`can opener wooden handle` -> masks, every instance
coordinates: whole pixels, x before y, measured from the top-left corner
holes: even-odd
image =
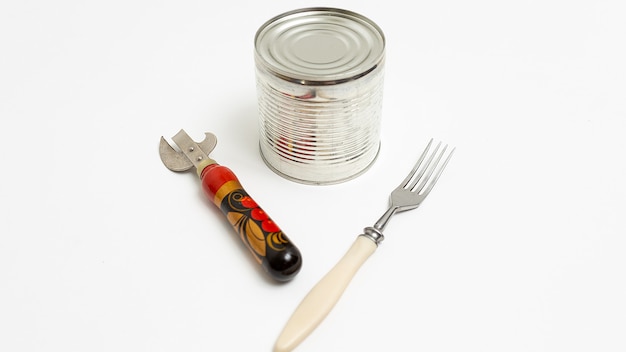
[[[256,260],[273,279],[280,281],[289,281],[301,270],[302,258],[300,251],[244,189],[233,172],[209,157],[209,153],[213,150],[217,143],[216,135],[207,132],[203,141],[198,143],[194,142],[182,128],[172,139],[181,151],[176,150],[161,136],[159,151],[161,160],[168,169],[178,172],[185,171],[195,167],[200,178],[203,191],[222,212],[250,251]]]

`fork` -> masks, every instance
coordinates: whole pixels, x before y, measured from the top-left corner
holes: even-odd
[[[434,186],[454,152],[454,147],[444,159],[448,146],[439,142],[429,154],[433,143],[431,139],[419,159],[404,180],[392,191],[388,209],[373,226],[365,228],[342,258],[309,292],[301,302],[285,325],[274,346],[274,352],[287,352],[292,350],[300,344],[322,321],[329,313],[338,301],[352,279],[362,265],[376,249],[379,244],[384,240],[383,231],[393,215],[400,212],[417,208],[423,202]]]

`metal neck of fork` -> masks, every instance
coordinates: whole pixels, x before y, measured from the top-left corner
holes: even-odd
[[[391,218],[395,213],[399,207],[391,206],[372,227],[366,227],[363,234],[361,235],[370,239],[376,243],[376,245],[380,244],[384,240],[384,236],[382,232]]]
[[[391,206],[381,217],[374,225],[373,227],[378,230],[382,232],[386,226],[390,219],[395,213],[398,209],[398,207]]]

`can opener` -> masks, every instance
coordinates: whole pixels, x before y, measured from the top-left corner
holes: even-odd
[[[194,167],[201,180],[201,185],[205,194],[221,211],[238,234],[255,259],[273,279],[280,281],[289,281],[299,272],[302,264],[302,257],[299,250],[265,212],[257,204],[244,189],[235,175],[230,169],[219,164],[209,157],[209,153],[214,149],[218,141],[214,134],[206,132],[204,141],[196,143],[182,128],[172,139],[181,151],[175,150],[162,136],[160,141],[159,150],[160,157],[165,166],[172,171],[179,172],[186,171]]]

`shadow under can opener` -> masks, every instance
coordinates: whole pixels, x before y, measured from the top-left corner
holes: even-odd
[[[194,167],[201,180],[201,185],[205,194],[222,212],[256,260],[273,279],[280,281],[289,281],[299,272],[302,264],[302,257],[299,250],[265,212],[256,203],[244,189],[233,172],[209,157],[209,153],[214,149],[217,143],[217,138],[213,133],[205,132],[205,139],[197,144],[182,128],[172,139],[181,150],[175,150],[162,136],[160,141],[159,150],[160,157],[165,166],[169,169],[177,172],[186,171]]]

